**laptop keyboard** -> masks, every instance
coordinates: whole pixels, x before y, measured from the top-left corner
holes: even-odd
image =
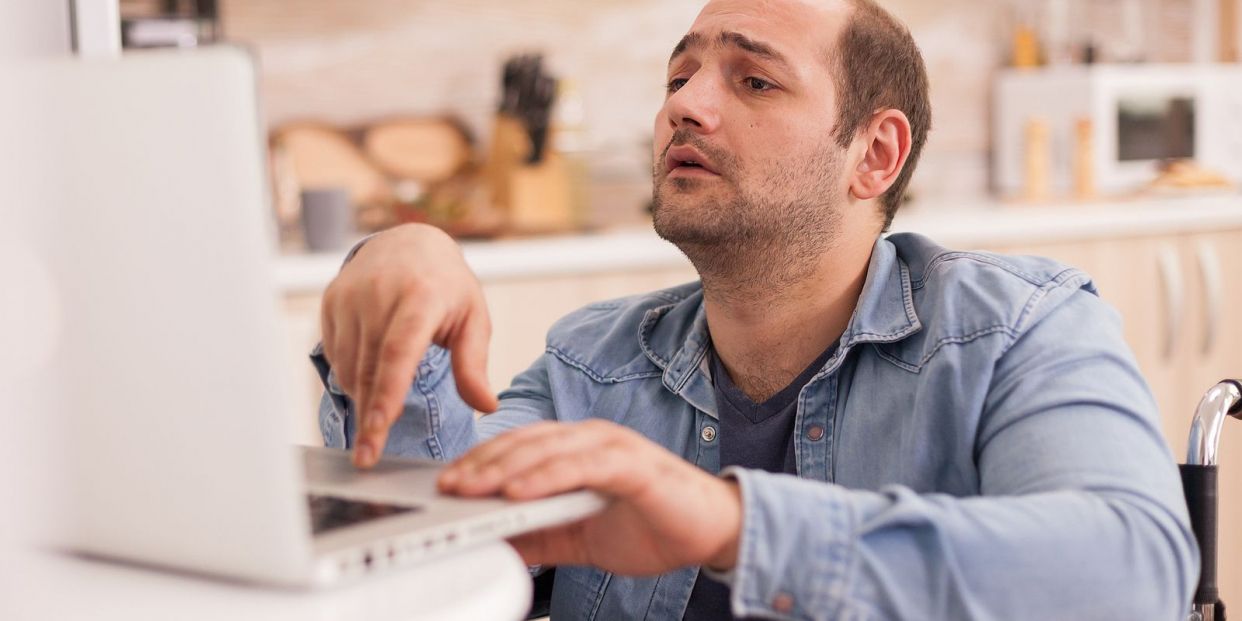
[[[316,535],[329,531],[364,522],[406,513],[419,511],[419,507],[395,505],[377,502],[354,500],[337,497],[308,494],[307,499],[312,521],[312,532]]]

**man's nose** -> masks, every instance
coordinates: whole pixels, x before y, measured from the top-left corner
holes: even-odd
[[[694,75],[679,89],[670,96],[665,106],[668,123],[673,130],[684,128],[700,133],[711,133],[718,129],[720,122],[720,107],[722,94],[717,81],[703,71]]]

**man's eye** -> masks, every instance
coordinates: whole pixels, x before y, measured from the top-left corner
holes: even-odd
[[[775,87],[774,85],[762,79],[755,77],[749,77],[744,80],[746,87],[754,91],[758,91],[760,92],[770,90]]]
[[[676,92],[686,84],[688,80],[684,78],[675,78],[667,83],[667,92],[671,94]]]

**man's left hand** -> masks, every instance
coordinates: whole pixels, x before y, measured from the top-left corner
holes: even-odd
[[[685,566],[704,565],[724,572],[735,566],[742,518],[741,497],[736,482],[712,476],[628,428],[601,420],[576,423],[541,423],[509,432],[473,449],[440,473],[439,485],[441,492],[466,496],[502,495],[514,500],[533,499],[580,489],[595,490],[612,500],[602,512],[576,523],[521,536],[510,541],[529,565],[591,565],[622,575],[654,575]]]

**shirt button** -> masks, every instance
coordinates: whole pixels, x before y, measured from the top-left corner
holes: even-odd
[[[807,437],[812,441],[819,441],[824,435],[824,428],[819,425],[813,425],[807,429]]]
[[[706,426],[702,428],[701,435],[702,440],[706,442],[712,442],[716,437],[716,431],[715,427],[711,426]]]
[[[793,597],[787,593],[779,593],[774,598],[772,602],[772,606],[775,611],[782,614],[787,614],[791,612],[793,608]]]

